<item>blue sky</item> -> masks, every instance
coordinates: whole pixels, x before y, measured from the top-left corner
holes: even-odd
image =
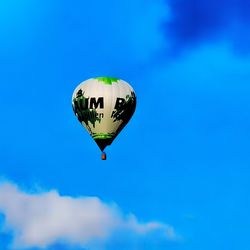
[[[94,1],[52,1],[10,0],[0,2],[0,89],[1,111],[0,170],[1,181],[0,188],[0,247],[5,250],[72,250],[85,249],[102,250],[125,249],[155,250],[210,249],[246,250],[250,248],[248,233],[250,224],[249,170],[250,108],[250,33],[249,2],[245,0],[231,1],[162,0]],[[99,149],[77,121],[71,108],[71,96],[74,89],[80,82],[91,77],[108,75],[121,78],[131,83],[137,94],[138,105],[133,118],[124,130],[107,150],[108,161],[101,161]]]

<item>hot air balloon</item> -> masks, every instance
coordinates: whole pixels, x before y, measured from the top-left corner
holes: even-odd
[[[126,82],[118,78],[104,77],[99,77],[86,80],[79,84],[74,91],[72,98],[72,102],[73,110],[80,123],[83,125],[95,141],[102,152],[102,159],[106,161],[106,156],[104,149],[113,142],[116,137],[129,121],[135,111],[136,103],[136,97],[133,88]]]

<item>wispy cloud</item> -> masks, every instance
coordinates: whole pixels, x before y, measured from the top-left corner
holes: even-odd
[[[18,248],[46,247],[59,242],[65,242],[72,245],[77,245],[85,247],[98,244],[106,244],[118,231],[121,236],[126,238],[126,234],[139,238],[148,236],[152,233],[162,235],[165,241],[174,241],[179,239],[173,227],[163,223],[153,221],[145,223],[140,223],[134,215],[124,215],[116,205],[103,202],[98,197],[83,197],[75,198],[67,196],[62,196],[55,190],[45,192],[35,193],[24,192],[15,185],[9,182],[5,182],[0,185],[0,210],[5,218],[4,229],[13,233],[13,247]]]

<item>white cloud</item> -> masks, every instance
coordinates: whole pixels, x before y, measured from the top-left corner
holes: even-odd
[[[130,215],[128,218],[127,222],[127,226],[135,232],[139,234],[144,234],[149,233],[156,230],[162,230],[165,232],[165,236],[170,240],[174,240],[178,238],[173,227],[172,226],[163,224],[155,221],[146,223],[139,223],[137,219],[134,215]]]
[[[61,241],[70,244],[84,246],[88,246],[93,242],[102,242],[104,243],[110,239],[115,232],[128,232],[140,237],[151,233],[158,232],[164,235],[165,240],[176,240],[178,238],[173,227],[162,223],[157,222],[139,223],[137,219],[134,215],[124,215],[115,204],[109,204],[105,203],[96,197],[83,197],[75,198],[67,196],[62,196],[55,190],[39,193],[30,193],[22,191],[15,185],[8,182],[0,184],[0,212],[5,216],[5,230],[9,230],[13,232],[14,238],[13,246],[17,248],[42,247],[46,247]]]

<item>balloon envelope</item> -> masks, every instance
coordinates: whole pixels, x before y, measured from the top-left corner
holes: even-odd
[[[72,97],[72,102],[73,110],[79,121],[87,130],[102,151],[108,145],[110,145],[115,138],[128,122],[134,113],[136,105],[136,97],[133,88],[126,82],[118,78],[102,77],[98,77],[89,79],[79,84],[75,90]]]

